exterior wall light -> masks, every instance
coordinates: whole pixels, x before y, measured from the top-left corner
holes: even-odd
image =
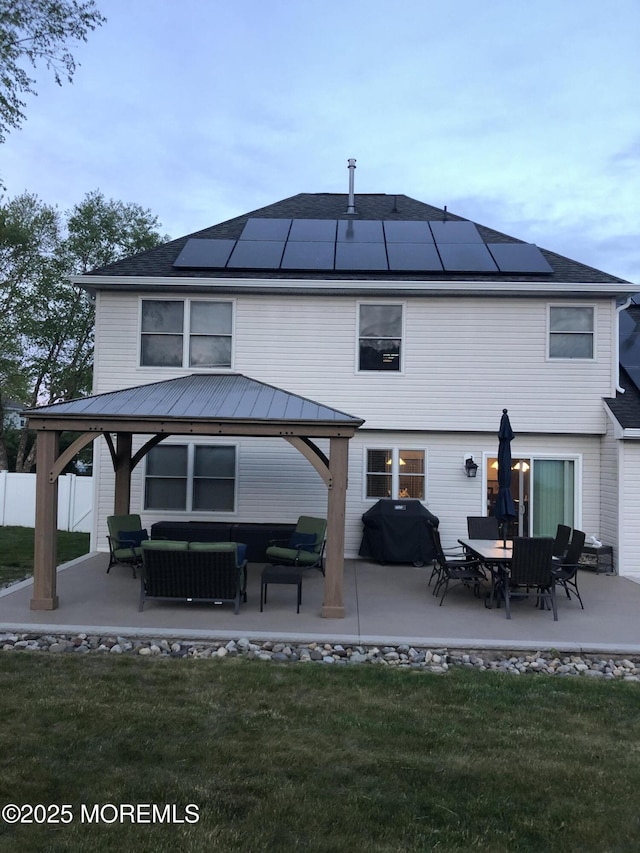
[[[467,478],[474,478],[477,476],[478,466],[474,461],[472,455],[465,459],[465,470]]]

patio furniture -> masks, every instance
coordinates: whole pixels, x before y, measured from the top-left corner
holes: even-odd
[[[249,563],[262,563],[267,560],[266,549],[276,539],[288,540],[295,528],[293,523],[218,522],[206,521],[175,521],[167,519],[152,524],[150,532],[152,539],[161,538],[188,542],[200,541],[205,542],[228,541],[245,543],[247,547],[246,557]]]
[[[555,621],[557,621],[557,614],[555,588],[555,578],[553,572],[553,549],[554,541],[552,537],[513,538],[513,548],[509,570],[504,573],[504,592],[506,615],[507,620],[511,618],[510,599],[515,596],[519,598],[534,595],[541,606],[550,601]]]
[[[380,564],[393,563],[413,563],[416,567],[432,562],[436,556],[431,535],[431,529],[438,526],[440,520],[434,515],[417,499],[400,499],[382,498],[361,516],[364,528],[359,552],[360,556],[378,561]]]
[[[578,587],[577,578],[577,571],[579,567],[579,561],[583,550],[585,539],[584,531],[574,530],[568,550],[565,558],[558,566],[554,566],[553,571],[555,581],[563,587],[566,593],[567,598],[571,598],[570,589],[578,599],[583,610],[584,607]]]
[[[498,519],[494,516],[467,516],[467,523],[468,535],[470,539],[476,539],[497,540],[500,535]]]
[[[246,602],[246,572],[247,564],[242,552],[243,546],[233,542],[204,543],[169,540],[149,540],[142,544],[142,567],[139,611],[143,611],[144,603],[147,599],[174,601],[194,601],[216,603],[233,603],[238,615],[241,599]]]
[[[436,554],[436,563],[438,571],[438,578],[433,594],[437,595],[443,586],[443,592],[439,603],[441,607],[447,593],[450,580],[462,583],[466,586],[473,586],[475,594],[479,594],[479,586],[481,582],[486,580],[486,576],[478,559],[474,557],[458,558],[448,558],[443,550],[438,529],[433,527],[432,532],[433,541]]]
[[[299,567],[288,565],[273,565],[269,564],[264,567],[261,574],[261,588],[260,611],[263,612],[263,606],[267,600],[267,588],[269,584],[291,584],[297,586],[297,614],[300,610],[302,593],[302,575],[305,570]]]
[[[316,568],[324,574],[322,560],[324,549],[327,523],[326,519],[307,516],[299,516],[294,532],[286,539],[273,540],[266,550],[266,557],[274,565],[291,565],[303,568]]]
[[[109,563],[106,571],[109,573],[112,566],[116,564],[131,566],[134,579],[136,578],[136,567],[141,564],[142,559],[141,542],[150,538],[147,530],[142,528],[140,515],[134,514],[107,517],[109,553]]]
[[[485,601],[485,607],[493,608],[494,599],[500,606],[500,600],[503,595],[505,573],[508,569],[512,556],[512,540],[505,540],[500,538],[495,540],[483,539],[458,539],[467,555],[471,555],[479,560],[482,566],[490,572],[492,581],[490,593]]]
[[[572,530],[569,526],[562,524],[558,524],[556,534],[553,543],[553,556],[556,558],[564,559],[568,548]]]

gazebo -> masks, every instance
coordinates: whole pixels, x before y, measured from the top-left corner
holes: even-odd
[[[34,610],[52,610],[58,607],[56,577],[57,481],[65,467],[83,447],[102,436],[107,442],[115,473],[114,515],[129,514],[132,471],[149,451],[168,436],[254,436],[285,439],[302,454],[321,476],[328,490],[326,558],[322,617],[344,618],[343,589],[345,525],[349,441],[364,420],[240,374],[219,373],[200,373],[101,394],[25,411],[30,428],[37,432],[34,586],[30,607]],[[59,434],[64,431],[79,432],[80,436],[62,453],[59,449]],[[133,451],[133,435],[150,436],[137,451]],[[314,443],[318,439],[329,439],[329,456]]]

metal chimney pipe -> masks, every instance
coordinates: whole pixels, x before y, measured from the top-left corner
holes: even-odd
[[[352,158],[348,158],[349,180],[349,195],[348,208],[346,212],[348,214],[356,214],[355,207],[354,184],[354,174],[356,166],[356,159]]]

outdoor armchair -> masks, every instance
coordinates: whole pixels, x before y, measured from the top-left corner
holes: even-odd
[[[327,524],[326,519],[307,516],[299,516],[295,529],[288,540],[273,540],[266,550],[267,559],[273,564],[298,566],[304,568],[318,568],[324,575],[324,570],[322,562]]]
[[[115,563],[130,566],[133,572],[133,577],[136,578],[136,567],[140,565],[142,560],[141,542],[150,538],[147,530],[142,528],[140,515],[133,514],[118,516],[107,516],[109,553],[110,552],[107,574]]]
[[[577,578],[577,571],[579,567],[579,561],[582,553],[585,540],[585,533],[582,531],[574,530],[565,559],[554,565],[553,574],[556,582],[564,588],[567,598],[571,598],[570,589],[579,600],[582,610],[584,607],[578,587]]]

